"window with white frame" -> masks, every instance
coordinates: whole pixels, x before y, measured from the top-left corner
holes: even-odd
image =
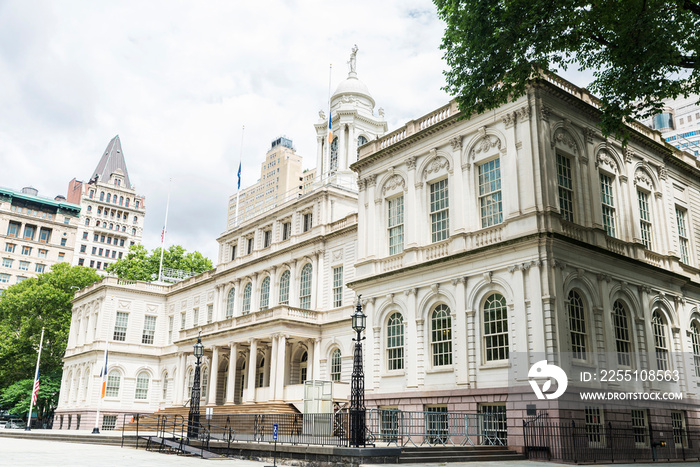
[[[484,342],[485,360],[489,361],[508,360],[509,354],[508,319],[506,301],[504,296],[498,293],[493,293],[486,298],[483,307],[484,331]]]
[[[208,387],[209,375],[209,368],[206,366],[202,368],[201,381],[201,397],[205,399],[206,399],[208,395],[207,391]]]
[[[270,282],[270,277],[268,276],[263,279],[261,286],[260,295],[260,309],[263,310],[267,309],[269,306]]]
[[[669,369],[667,340],[665,326],[663,319],[659,311],[658,310],[653,312],[652,317],[652,328],[654,339],[654,343],[656,358],[657,369],[664,371]]]
[[[213,304],[208,304],[207,307],[207,323],[211,323],[213,320]]]
[[[500,163],[500,159],[496,158],[478,166],[479,204],[482,229],[484,228],[503,223]]]
[[[118,370],[111,370],[108,374],[105,391],[105,397],[118,397],[119,394],[121,375]]]
[[[560,213],[563,219],[572,222],[574,221],[573,200],[573,186],[572,179],[571,160],[567,157],[557,153],[558,196],[559,200]]]
[[[700,378],[700,326],[696,320],[691,324],[690,329],[692,348],[693,358],[695,370],[695,376]]]
[[[180,329],[183,330],[186,328],[186,312],[181,312],[181,324]]]
[[[673,431],[674,444],[676,448],[682,447],[687,449],[688,445],[688,440],[686,426],[686,413],[683,411],[672,411],[671,415]]]
[[[172,344],[173,340],[174,317],[175,316],[169,316],[168,321],[168,344]]]
[[[640,448],[648,447],[648,428],[647,413],[646,409],[632,409],[631,412],[633,436],[635,443],[635,447]]]
[[[404,327],[402,313],[396,312],[390,315],[387,324],[387,342],[386,346],[387,356],[387,370],[400,370],[404,369]]]
[[[568,300],[566,305],[569,322],[573,359],[586,360],[587,356],[587,341],[585,309],[582,298],[576,290],[571,290],[568,296]]]
[[[145,316],[144,321],[144,326],[142,336],[142,344],[154,344],[154,337],[156,326],[156,316]]]
[[[434,243],[447,239],[449,235],[449,215],[448,180],[444,179],[430,184],[430,209],[431,241]]]
[[[247,254],[252,254],[254,247],[254,237],[249,237],[247,240]]]
[[[193,327],[195,327],[199,325],[199,308],[197,307],[195,308],[193,308]]]
[[[343,286],[343,266],[333,267],[333,306],[338,307],[342,306]]]
[[[235,295],[235,288],[231,288],[229,292],[228,293],[227,299],[226,314],[226,318],[230,318],[232,317],[234,313]]]
[[[272,242],[272,231],[270,230],[265,230],[263,233],[263,247],[266,248],[270,246]]]
[[[278,300],[280,304],[288,304],[289,302],[290,275],[290,271],[286,270],[280,277],[279,290],[279,300]]]
[[[431,315],[431,345],[432,363],[434,367],[441,366],[452,365],[452,359],[451,320],[450,309],[444,304],[440,304],[435,307]]]
[[[244,289],[243,295],[242,314],[246,314],[250,312],[251,306],[252,287],[252,283],[248,282]]]
[[[641,190],[637,190],[638,203],[639,207],[641,239],[646,249],[652,249],[652,220],[649,203],[649,193]]]
[[[125,341],[127,329],[128,319],[128,313],[122,312],[117,312],[113,337],[113,340],[118,341]]]
[[[607,235],[614,238],[616,235],[616,219],[613,189],[613,177],[603,173],[599,174],[601,190],[601,203],[603,223]]]
[[[585,432],[587,436],[589,445],[591,447],[602,447],[604,443],[604,429],[603,412],[601,408],[597,406],[585,406]]]
[[[282,240],[286,240],[290,238],[291,234],[291,222],[284,222],[282,225]]]
[[[310,212],[303,214],[303,227],[302,231],[305,232],[310,231],[313,225],[313,214]]]
[[[137,376],[136,382],[135,397],[136,400],[146,400],[148,397],[148,392],[150,379],[149,374],[145,371],[141,371]]]
[[[342,364],[341,354],[340,350],[336,348],[331,354],[331,380],[335,382],[339,382],[341,380]]]
[[[103,431],[112,431],[116,428],[117,416],[118,415],[104,415],[103,417],[102,428]]]
[[[389,248],[389,254],[392,255],[400,253],[403,251],[404,241],[404,197],[402,195],[388,201],[388,226]]]
[[[689,247],[689,243],[686,218],[687,218],[687,213],[683,208],[676,207],[675,211],[678,231],[679,243],[679,251],[680,261],[686,264],[690,264]]]
[[[627,367],[631,366],[631,343],[627,312],[624,305],[620,300],[616,300],[613,306],[613,324],[614,328],[617,358],[618,365]]]
[[[305,309],[310,309],[311,307],[312,276],[312,267],[310,263],[307,263],[302,269],[301,274],[300,291],[299,295],[300,301],[300,308]]]

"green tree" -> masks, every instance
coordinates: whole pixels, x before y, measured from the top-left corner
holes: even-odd
[[[28,378],[33,378],[42,327],[45,328],[40,370],[40,374],[60,373],[70,328],[72,306],[71,301],[76,290],[87,286],[99,280],[100,276],[92,269],[78,266],[72,267],[66,263],[55,264],[48,272],[9,287],[0,297],[0,376],[0,388],[6,388],[16,382]]]
[[[142,245],[132,245],[125,257],[111,264],[107,268],[108,272],[117,276],[122,279],[148,281],[156,280],[158,276],[161,252],[161,248],[156,248],[149,254],[147,249]],[[181,270],[196,274],[212,269],[213,265],[210,260],[197,251],[187,253],[183,246],[174,245],[163,251],[163,267]]]
[[[40,373],[40,385],[37,397],[37,402],[34,408],[38,419],[43,420],[48,420],[52,415],[57,405],[61,382],[61,371],[55,371],[52,373],[44,374]],[[12,414],[23,418],[28,414],[33,383],[33,379],[24,379],[16,382],[4,389],[0,390],[0,406]]]
[[[482,113],[524,94],[526,86],[536,69],[557,70],[573,64],[581,70],[592,70],[594,79],[589,87],[603,102],[602,130],[606,135],[612,133],[623,137],[625,133],[624,119],[633,118],[641,119],[658,113],[662,107],[660,100],[700,93],[700,68],[698,64],[700,5],[690,0],[605,0],[593,2],[578,0],[434,0],[440,17],[447,25],[442,44],[447,65],[445,90],[456,97],[462,111]]]

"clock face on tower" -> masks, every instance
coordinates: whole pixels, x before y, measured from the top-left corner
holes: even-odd
[[[338,168],[338,137],[334,137],[330,147],[330,170],[337,170]]]

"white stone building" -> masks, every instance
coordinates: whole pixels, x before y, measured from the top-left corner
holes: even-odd
[[[369,407],[440,412],[467,411],[499,414],[502,434],[512,446],[522,445],[519,428],[529,404],[563,419],[579,419],[593,427],[610,420],[634,423],[655,419],[697,427],[700,378],[700,168],[695,159],[665,143],[660,134],[633,122],[628,146],[598,133],[598,103],[592,95],[555,76],[545,75],[520,98],[486,114],[463,118],[453,102],[386,135],[370,134],[351,168],[359,177],[359,194],[348,187],[350,151],[339,152],[337,169],[321,160],[319,165],[348,178],[330,176],[308,193],[219,236],[218,268],[168,287],[108,278],[76,294],[58,416],[94,417],[97,400],[98,369],[106,344],[110,349],[108,395],[102,410],[109,416],[185,404],[193,364],[192,345],[200,331],[205,347],[203,406],[282,402],[300,405],[303,380],[334,380],[334,398],[346,398],[352,362],[350,318],[353,296],[362,294],[368,319],[365,346],[366,399]],[[594,390],[683,391],[685,399],[660,406],[611,407],[604,404],[577,404],[570,399],[535,401],[527,383],[529,366],[543,358],[561,365],[571,378],[585,370],[656,370],[676,372],[677,382],[569,383]],[[340,84],[358,90],[356,94],[335,93],[332,108],[341,114],[343,99],[367,105],[369,93],[353,82]],[[350,124],[345,134],[353,142],[359,131]]]

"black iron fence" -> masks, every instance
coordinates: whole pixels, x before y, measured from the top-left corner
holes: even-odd
[[[581,421],[550,420],[545,413],[523,422],[524,445],[526,455],[531,459],[544,459],[578,463],[583,462],[653,461],[660,460],[700,460],[700,430],[688,429],[684,426],[645,423],[641,425],[614,425],[610,422],[603,424],[587,424]]]

